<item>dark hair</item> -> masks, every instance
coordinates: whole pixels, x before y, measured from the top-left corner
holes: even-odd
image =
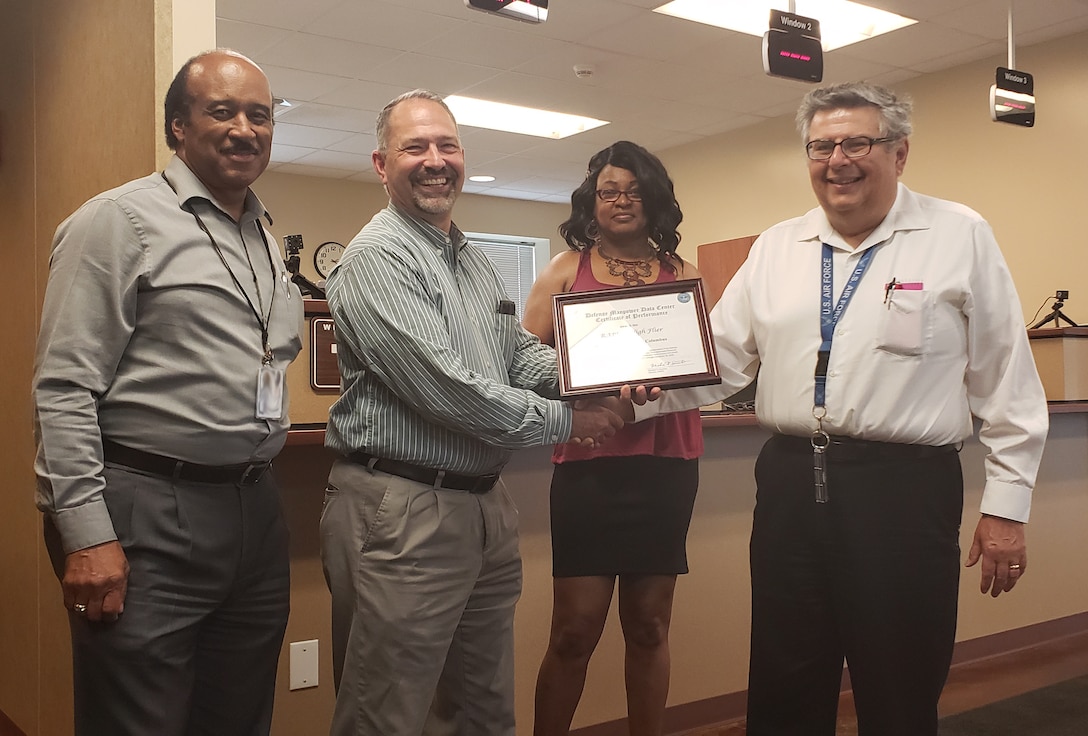
[[[559,226],[559,231],[571,249],[581,251],[594,245],[596,224],[594,218],[597,182],[600,173],[604,167],[610,165],[632,172],[638,182],[643,210],[647,219],[650,239],[657,248],[658,256],[663,264],[673,269],[672,260],[679,260],[675,253],[681,237],[676,229],[684,216],[675,197],[673,184],[662,162],[645,148],[628,141],[619,141],[594,155],[590,160],[585,181],[571,194],[571,217]]]
[[[178,71],[169,87],[164,100],[165,139],[168,146],[172,151],[177,149],[179,142],[172,130],[172,124],[176,119],[185,123],[189,121],[190,110],[194,100],[188,86],[189,78],[192,66],[210,52],[205,52],[189,59]]]

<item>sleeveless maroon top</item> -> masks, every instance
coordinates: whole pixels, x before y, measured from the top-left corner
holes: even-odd
[[[686,411],[662,415],[640,422],[626,425],[613,437],[599,447],[590,449],[568,443],[558,444],[554,447],[552,459],[553,463],[559,463],[592,459],[599,457],[621,457],[643,455],[687,459],[693,459],[702,456],[704,448],[700,412],[697,408]],[[600,283],[593,274],[591,263],[591,250],[581,251],[576,277],[570,289],[571,292],[616,288],[616,285]],[[675,281],[677,276],[666,268],[660,268],[657,282]]]

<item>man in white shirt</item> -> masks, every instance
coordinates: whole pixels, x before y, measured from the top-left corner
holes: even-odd
[[[861,736],[924,736],[937,734],[937,703],[951,663],[957,613],[962,477],[957,450],[981,420],[980,440],[989,448],[981,513],[966,565],[981,563],[981,591],[996,596],[1011,589],[1028,568],[1024,528],[1048,426],[1047,405],[1028,345],[1017,293],[988,223],[965,206],[913,193],[898,182],[909,152],[910,104],[886,89],[859,82],[812,90],[797,113],[818,208],[763,232],[711,315],[723,385],[669,392],[661,401],[635,409],[638,416],[710,403],[736,392],[759,373],[755,408],[761,424],[774,432],[756,463],[757,496],[751,543],[753,619],[747,734],[834,735],[842,661],[849,665]]]

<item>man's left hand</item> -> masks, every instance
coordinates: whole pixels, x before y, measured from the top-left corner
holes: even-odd
[[[982,559],[980,591],[984,594],[989,593],[995,598],[1003,592],[1011,591],[1021,577],[1026,573],[1027,561],[1025,531],[1023,523],[992,516],[983,515],[978,522],[966,564],[969,568]]]

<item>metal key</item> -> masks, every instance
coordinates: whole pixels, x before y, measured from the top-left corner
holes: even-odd
[[[813,435],[812,439],[814,467],[814,486],[816,503],[827,503],[829,499],[828,492],[828,484],[826,460],[826,452],[830,439],[826,433],[818,432]]]

